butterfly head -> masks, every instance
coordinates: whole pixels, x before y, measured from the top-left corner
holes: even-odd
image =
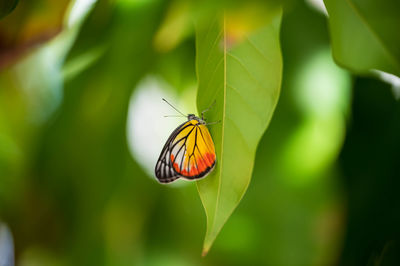
[[[206,121],[200,118],[193,114],[188,114],[188,116],[187,116],[189,121],[192,120],[196,120],[201,124],[206,124]]]

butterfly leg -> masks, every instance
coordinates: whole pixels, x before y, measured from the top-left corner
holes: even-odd
[[[206,123],[206,125],[211,125],[221,123],[221,120],[214,122]]]

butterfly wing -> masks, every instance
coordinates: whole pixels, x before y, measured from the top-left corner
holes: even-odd
[[[171,149],[172,143],[176,136],[182,129],[187,122],[185,122],[179,126],[173,131],[168,139],[165,144],[163,148],[156,164],[155,170],[155,174],[157,178],[160,183],[169,183],[174,181],[179,178],[179,174],[175,172],[174,168],[173,168],[170,160],[171,156]]]
[[[209,132],[206,126],[193,119],[182,124],[171,134],[164,147],[157,162],[155,171],[157,179],[162,183],[169,183],[181,177],[188,180],[198,179],[204,177],[214,168],[216,159],[214,145]]]
[[[175,140],[174,138],[170,157],[173,169],[183,178],[191,180],[204,177],[214,168],[216,159],[214,145],[209,132],[206,126],[201,124],[196,120],[191,120],[186,123],[193,125],[187,127],[176,135]]]

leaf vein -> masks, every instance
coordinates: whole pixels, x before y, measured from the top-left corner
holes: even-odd
[[[209,52],[205,61],[203,65],[203,67],[201,71],[202,73],[204,70],[204,69],[207,65],[211,57],[211,55],[213,51],[213,50],[218,42],[218,40],[219,40],[222,33],[222,29],[218,34],[214,42],[209,50]]]
[[[230,121],[232,125],[238,133],[238,134],[241,138],[245,144],[247,149],[248,154],[251,154],[251,150],[250,146],[247,141],[247,140],[244,136],[242,132],[241,132],[239,128],[240,128],[237,123],[235,119],[232,119],[228,117],[225,117],[227,118],[225,119]]]
[[[227,84],[228,87],[232,89],[232,90],[238,94],[239,98],[243,99],[242,100],[242,102],[244,102],[246,106],[250,109],[255,116],[261,120],[261,118],[259,114],[249,102],[245,100],[245,98],[241,95],[240,91],[231,85],[229,84]]]
[[[204,89],[204,90],[208,90],[209,86],[210,88],[210,84],[211,84],[218,69],[220,64],[225,60],[221,59],[216,66],[211,76],[210,77],[209,81]]]
[[[253,74],[249,71],[241,60],[236,56],[232,54],[229,54],[230,57],[238,62],[241,67],[246,71],[251,79],[253,79],[256,84],[257,87],[261,89],[265,89],[264,88],[254,75],[255,74]]]
[[[251,46],[260,54],[261,54],[264,59],[271,63],[272,63],[272,60],[271,59],[266,57],[262,52],[260,48],[259,48],[252,42],[248,36],[246,36],[246,39]]]

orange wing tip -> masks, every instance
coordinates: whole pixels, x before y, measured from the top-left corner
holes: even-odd
[[[206,155],[207,159],[211,162],[211,164],[215,162],[215,154],[211,153],[207,153]]]
[[[179,173],[185,176],[189,176],[189,174],[186,170],[185,168],[184,170],[183,170],[180,172]]]
[[[199,174],[199,172],[195,165],[193,164],[192,163],[191,168],[189,172],[190,177],[191,176],[195,176]]]
[[[205,159],[201,160],[206,166],[207,167],[211,167],[215,162],[215,154],[210,153],[206,153],[203,157]]]
[[[201,160],[201,159],[197,161],[198,167],[200,171],[203,171],[207,167],[204,161],[205,160]]]

